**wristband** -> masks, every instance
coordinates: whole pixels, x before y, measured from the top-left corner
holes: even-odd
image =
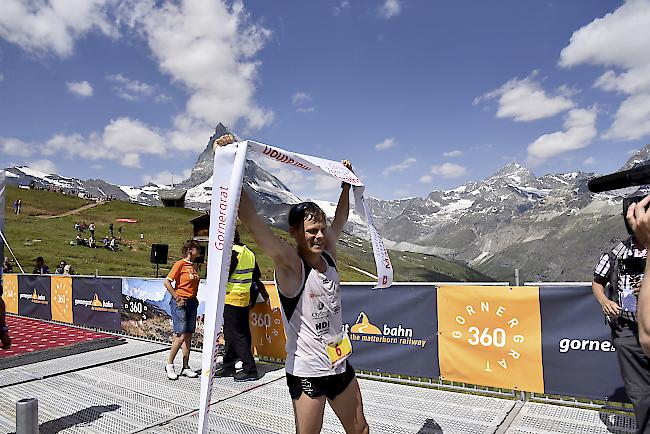
[[[351,184],[346,182],[342,182],[341,184],[341,188],[342,188],[347,185],[349,188],[351,185]]]

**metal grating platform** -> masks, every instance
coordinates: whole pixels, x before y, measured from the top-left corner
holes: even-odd
[[[0,371],[0,433],[11,432],[15,429],[15,401],[28,397],[38,397],[41,433],[153,433],[170,434],[195,433],[198,420],[197,412],[200,380],[183,377],[176,381],[167,380],[163,370],[168,346],[129,339],[126,345],[115,347]],[[359,379],[365,412],[372,432],[386,434],[422,434],[445,433],[469,434],[502,433],[634,433],[633,417],[531,402],[516,405],[517,401],[365,379]],[[238,383],[229,378],[216,380],[209,419],[211,433],[241,434],[295,433],[291,402],[281,366],[259,363],[258,368],[263,375],[259,381]],[[324,434],[343,434],[342,426],[331,409],[327,405],[322,430]],[[194,368],[200,368],[201,354],[193,351],[189,364]]]
[[[636,424],[633,415],[624,415],[601,412],[594,410],[588,410],[530,402],[523,405],[521,409],[506,432],[508,434],[565,433],[606,434],[610,433],[623,434],[632,434],[636,432]]]

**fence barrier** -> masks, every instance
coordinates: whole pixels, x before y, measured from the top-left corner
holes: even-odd
[[[354,347],[350,360],[357,369],[368,372],[434,379],[542,394],[562,395],[607,401],[626,402],[615,350],[610,341],[610,331],[592,294],[590,284],[555,283],[520,286],[456,284],[399,284],[387,289],[373,289],[371,284],[344,284],[342,288],[343,320]],[[163,279],[68,276],[47,276],[4,274],[4,298],[8,313],[115,331],[148,339],[170,341],[172,333],[168,294],[162,284]],[[277,291],[272,283],[267,283],[271,303],[259,303],[249,312],[254,353],[263,358],[285,359],[285,337]],[[202,281],[200,288],[196,343],[201,346],[206,289]]]

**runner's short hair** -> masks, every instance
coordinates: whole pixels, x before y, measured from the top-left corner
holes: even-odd
[[[183,257],[187,256],[192,249],[195,248],[199,249],[199,243],[193,239],[189,239],[183,244],[181,249],[181,253]]]
[[[288,216],[288,223],[291,228],[303,222],[306,218],[318,222],[326,222],[326,216],[323,210],[314,202],[301,202],[303,203],[296,204],[291,207]]]

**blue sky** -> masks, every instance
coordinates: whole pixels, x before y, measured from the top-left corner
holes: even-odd
[[[447,189],[488,176],[513,160],[531,169],[537,175],[578,170],[605,173],[619,169],[631,152],[650,142],[650,0],[618,1],[491,2],[390,0],[374,1],[259,1],[255,2],[115,0],[35,1],[2,0],[0,23],[0,166],[27,164],[35,168],[81,178],[100,178],[119,184],[140,185],[149,180],[166,182],[186,176],[219,120],[229,125],[243,137],[302,153],[334,159],[350,158],[373,196],[391,198],[424,195],[434,189]],[[305,179],[284,171],[277,175],[299,193],[331,199],[324,189],[332,184],[300,185]]]

